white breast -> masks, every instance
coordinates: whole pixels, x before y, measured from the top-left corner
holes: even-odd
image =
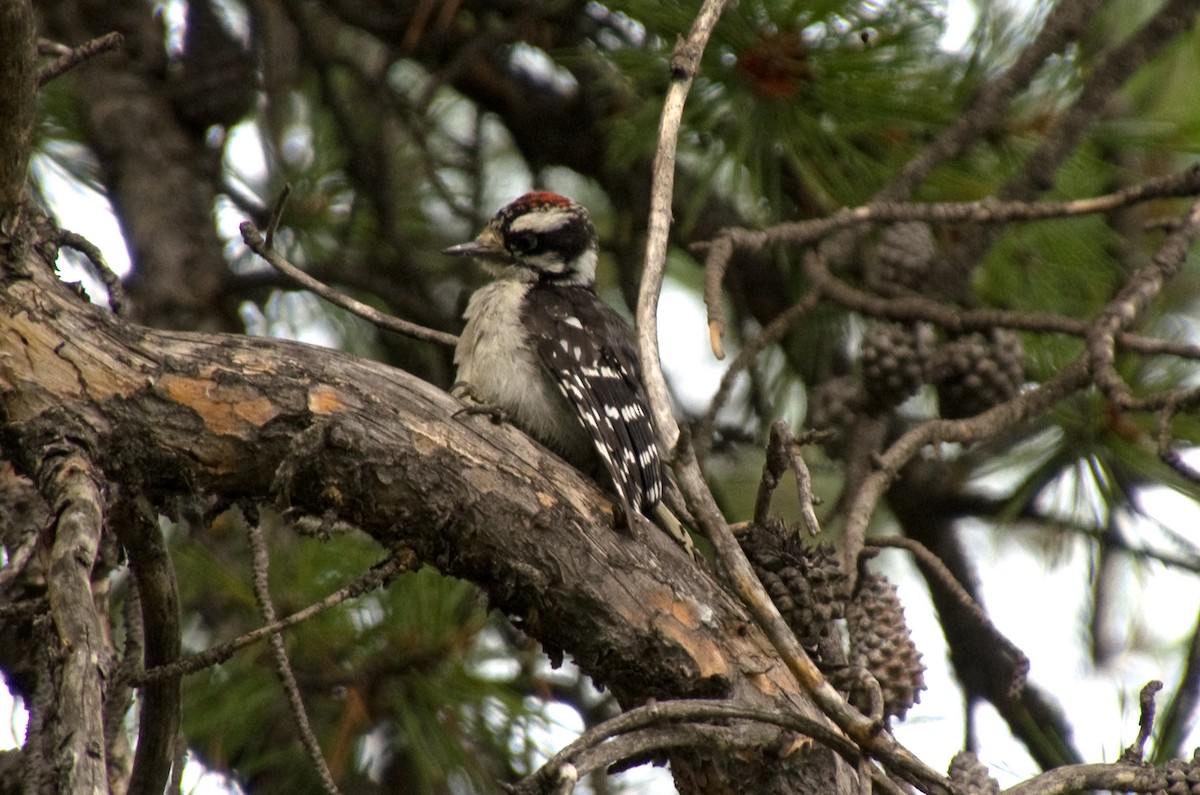
[[[454,360],[458,368],[456,380],[472,385],[476,397],[505,412],[516,426],[558,452],[577,467],[584,468],[594,455],[590,438],[531,346],[520,317],[520,306],[530,284],[509,280],[498,280],[476,291],[470,298],[464,316],[467,321],[456,348]]]

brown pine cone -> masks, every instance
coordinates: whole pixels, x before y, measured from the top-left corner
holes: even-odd
[[[777,519],[763,526],[757,525],[739,536],[739,541],[758,577],[785,621],[809,654],[817,661],[840,662],[828,658],[841,649],[833,621],[844,617],[847,598],[847,579],[830,545],[807,546],[795,532],[790,531]]]
[[[863,389],[869,400],[869,409],[877,411],[885,410],[899,404],[916,393],[922,384],[930,352],[928,331],[912,325],[884,322],[877,322],[868,329],[862,340],[860,357]]]
[[[988,769],[972,751],[964,750],[956,754],[951,760],[948,771],[950,780],[963,795],[998,795],[1000,788],[998,782],[990,776]]]
[[[919,701],[919,692],[925,688],[921,655],[912,640],[895,587],[883,575],[867,572],[861,575],[857,594],[847,607],[846,615],[853,665],[862,664],[878,682],[882,692],[884,715],[903,718],[911,707]]]
[[[941,416],[948,419],[960,419],[981,413],[1015,396],[1024,383],[1023,350],[1018,334],[1009,330],[997,329],[986,334],[975,332],[943,343],[931,356],[929,366],[929,379],[937,388]]]

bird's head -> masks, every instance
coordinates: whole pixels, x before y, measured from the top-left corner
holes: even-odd
[[[530,192],[503,207],[474,240],[445,249],[444,253],[454,256],[472,256],[502,278],[588,287],[594,285],[597,260],[597,234],[586,209],[565,197],[550,192]]]

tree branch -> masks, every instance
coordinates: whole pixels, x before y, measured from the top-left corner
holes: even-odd
[[[69,407],[83,424],[76,436],[92,435],[114,482],[132,483],[149,494],[198,493],[226,499],[275,502],[293,516],[311,515],[358,526],[388,547],[404,543],[422,561],[482,586],[494,606],[515,618],[550,651],[568,649],[579,666],[629,707],[651,698],[725,697],[737,705],[822,718],[783,667],[770,665],[776,653],[734,597],[660,532],[639,524],[633,538],[613,530],[611,505],[597,487],[513,428],[457,413],[460,406],[450,396],[400,371],[337,352],[290,342],[240,336],[160,332],[134,326],[82,300],[55,278],[34,247],[28,251],[21,278],[8,278],[0,297],[0,401],[5,449],[25,468],[37,465],[36,434]]]
[[[142,642],[143,652],[140,663],[146,667],[171,665],[180,655],[182,642],[179,598],[173,564],[156,520],[157,515],[140,495],[122,501],[113,512],[121,515],[112,522],[128,554],[141,613]],[[182,720],[180,676],[176,675],[142,685],[137,748],[128,791],[130,795],[159,795],[167,785],[172,767],[180,754],[176,746]],[[133,671],[123,668],[119,676],[127,682]]]
[[[108,788],[104,734],[104,685],[110,665],[91,584],[91,574],[103,530],[105,501],[102,480],[88,453],[64,436],[46,441],[40,452],[44,454],[36,479],[56,518],[47,574],[50,614],[57,633],[59,660],[52,667],[55,689],[55,716],[47,727],[53,739],[50,749],[58,788],[73,792],[106,792]]]
[[[396,332],[412,338],[452,347],[458,342],[456,335],[424,327],[383,313],[359,301],[334,290],[293,265],[275,250],[269,240],[264,240],[252,222],[246,221],[240,225],[240,230],[247,247],[279,272],[305,289],[383,329]]]
[[[13,232],[16,213],[23,195],[35,121],[36,97],[36,55],[33,14],[30,2],[5,2],[0,9],[0,74],[5,78],[0,84],[0,115],[5,121],[0,127],[0,240]]]
[[[323,790],[330,795],[340,795],[340,791],[335,782],[313,730],[281,635],[277,633],[269,635],[268,640],[277,675],[284,689],[291,712],[305,750],[318,774]],[[246,519],[245,523],[252,555],[252,581],[254,594],[264,620],[268,623],[276,622],[276,614],[269,586],[269,554],[261,527],[256,521]]]
[[[666,452],[674,449],[678,436],[668,389],[662,372],[658,346],[657,311],[664,275],[672,214],[672,200],[677,142],[684,104],[709,37],[728,0],[705,0],[686,38],[679,41],[671,61],[672,78],[663,107],[654,159],[648,234],[636,311],[638,346],[644,381],[660,444]]]

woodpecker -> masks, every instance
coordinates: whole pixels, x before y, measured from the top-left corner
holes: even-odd
[[[447,255],[472,257],[497,278],[471,295],[464,316],[466,324],[455,350],[456,382],[452,392],[465,401],[497,412],[580,470],[609,484],[617,497],[617,525],[627,527],[634,512],[655,518],[690,551],[691,540],[676,518],[661,504],[665,476],[643,385],[632,328],[594,291],[599,242],[587,209],[567,198],[547,191],[525,194],[500,210],[474,240],[444,250]]]

